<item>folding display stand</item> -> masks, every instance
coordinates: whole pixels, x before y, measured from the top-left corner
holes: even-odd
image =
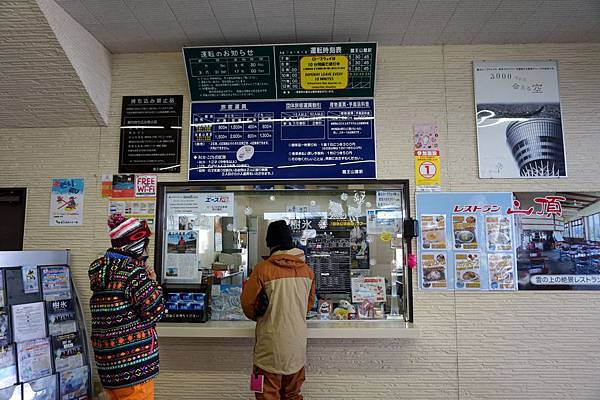
[[[82,309],[69,267],[69,250],[53,251],[0,251],[0,400],[52,400],[91,399],[91,367],[86,328]]]

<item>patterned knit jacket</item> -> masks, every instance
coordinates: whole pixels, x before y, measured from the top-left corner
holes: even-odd
[[[162,291],[158,283],[148,278],[143,263],[134,259],[124,252],[110,248],[105,255],[92,263],[88,272],[93,293],[90,302],[92,321],[92,332],[91,339],[94,350],[96,363],[101,382],[105,388],[118,388],[132,386],[145,382],[157,376],[159,372],[159,350],[154,326],[164,312]]]

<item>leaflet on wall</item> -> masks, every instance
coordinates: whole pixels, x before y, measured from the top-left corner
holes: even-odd
[[[487,251],[513,251],[512,228],[512,223],[508,216],[502,215],[485,216],[486,235]]]
[[[74,178],[70,179],[62,178],[56,178],[52,180],[51,196],[50,219],[50,226],[77,226],[83,224],[84,190],[84,179],[80,178]]]
[[[46,323],[44,302],[38,302],[34,303],[30,303],[14,305],[11,308],[12,313],[13,335],[13,340],[16,342],[22,342],[38,338],[42,338],[46,336]]]
[[[14,345],[10,345],[5,347],[0,348],[0,388],[5,388],[14,385],[17,381],[17,367],[15,357]]]
[[[490,283],[490,288],[500,290],[512,290],[516,289],[515,276],[514,272],[515,268],[513,255],[509,253],[501,253],[499,254],[488,254],[488,264]]]
[[[313,179],[367,179],[376,177],[374,110],[372,99],[336,100],[192,103],[190,131],[189,181],[218,180]]]
[[[108,215],[121,214],[128,218],[135,218],[146,221],[151,228],[154,222],[156,206],[156,198],[121,198],[119,199],[110,199],[108,210]]]
[[[0,390],[0,400],[22,400],[22,394],[21,385],[15,385],[17,386],[12,386],[1,389]]]
[[[29,382],[23,384],[23,400],[53,400],[57,399],[58,393],[58,388],[57,375],[51,375]]]
[[[422,283],[422,287],[425,289],[444,289],[448,288],[447,275],[447,257],[445,253],[438,252],[440,253],[421,253]]]
[[[25,382],[34,380],[52,374],[52,365],[50,339],[48,338],[41,338],[33,340],[19,343],[17,343],[17,354],[19,377],[19,382]]]
[[[87,395],[89,382],[88,366],[84,366],[75,369],[69,370],[59,373],[60,400],[78,400],[87,399]]]
[[[446,233],[446,216],[442,214],[434,214],[430,215],[420,215],[420,223],[422,243],[422,248],[425,250],[442,250],[447,248]]]
[[[38,270],[37,266],[24,266],[21,268],[22,274],[23,286],[23,290],[25,294],[37,293],[39,290],[39,279]]]
[[[473,61],[479,162],[479,174],[481,178],[554,178],[567,176],[565,150],[559,93],[558,66],[556,61]]]
[[[135,174],[113,174],[112,195],[112,199],[119,198],[135,198]]]
[[[42,292],[44,300],[49,301],[71,299],[70,271],[67,266],[45,266],[41,268],[41,274]]]
[[[452,193],[417,193],[417,215],[420,221],[421,235],[417,239],[420,255],[426,255],[440,245],[440,237],[449,238],[445,243],[447,270],[448,290],[515,290],[514,281],[517,274],[515,263],[510,260],[516,260],[516,255],[512,240],[513,219],[511,215],[514,211],[512,193],[494,193],[476,192]],[[425,289],[435,289],[434,285],[428,285],[424,270],[421,274],[420,279],[421,287]],[[501,253],[511,257],[506,259],[490,257]],[[510,272],[500,274],[495,270],[507,268]],[[451,224],[444,223],[447,218]],[[431,256],[427,260],[431,265]]]
[[[52,343],[54,358],[54,363],[56,372],[59,372],[78,367],[84,365],[82,342],[78,332],[71,333],[55,336],[52,339]]]
[[[477,219],[477,215],[452,215],[452,228],[454,243],[454,250],[470,250],[477,249],[479,246],[478,242]]]
[[[52,336],[61,335],[77,331],[77,327],[75,309],[74,303],[72,299],[51,301],[46,303],[46,312],[47,314],[49,335]]]
[[[376,207],[380,209],[390,209],[388,208],[401,209],[403,206],[403,191],[376,191]]]
[[[158,180],[156,175],[135,175],[135,193],[136,197],[156,197],[157,191],[157,180]]]
[[[455,285],[456,289],[481,289],[481,270],[480,255],[477,253],[455,253],[455,266],[456,278]]]
[[[366,277],[362,276],[360,277],[355,277],[351,278],[352,298],[352,303],[360,303],[366,300],[370,301],[373,303],[380,303],[386,301],[386,291],[385,278],[381,277]]]
[[[112,198],[112,194],[113,174],[103,174],[101,177],[101,194],[102,198]]]
[[[6,346],[12,342],[11,337],[11,331],[10,320],[8,310],[8,308],[2,308],[0,311],[0,348]]]

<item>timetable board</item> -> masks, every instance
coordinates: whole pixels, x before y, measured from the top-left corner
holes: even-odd
[[[260,99],[309,98],[322,98],[341,97],[354,98],[373,97],[374,93],[377,47],[375,43],[327,43],[323,44],[308,44],[208,47],[188,47],[183,49],[191,100],[198,101]]]

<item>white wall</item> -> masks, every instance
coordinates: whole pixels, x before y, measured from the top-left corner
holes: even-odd
[[[409,178],[414,184],[414,169],[411,155],[413,123],[436,121],[441,125],[444,191],[594,191],[600,186],[596,173],[600,167],[600,159],[597,155],[600,100],[600,44],[536,45],[503,46],[385,47],[380,50],[377,85],[378,166],[380,178]],[[598,399],[600,388],[600,293],[533,292],[509,293],[427,293],[415,290],[415,323],[423,332],[417,340],[312,340],[309,345],[308,380],[304,389],[307,400],[441,399]],[[121,95],[187,94],[185,75],[180,54],[117,55],[113,57],[113,86],[108,128],[92,128],[0,130],[0,187],[28,187],[28,207],[25,245],[27,249],[70,248],[73,252],[74,277],[85,301],[88,297],[87,264],[109,244],[106,232],[106,201],[100,198],[100,175],[117,171]],[[570,178],[557,180],[479,180],[478,175],[471,61],[475,59],[559,59],[562,103]],[[253,344],[247,340],[161,338],[162,372],[157,383],[157,399],[251,399],[246,389]],[[48,224],[50,177],[83,176],[86,180],[85,224],[81,227],[49,228]],[[162,181],[185,181],[186,173],[159,176]],[[182,154],[187,154],[187,139],[183,140]]]

